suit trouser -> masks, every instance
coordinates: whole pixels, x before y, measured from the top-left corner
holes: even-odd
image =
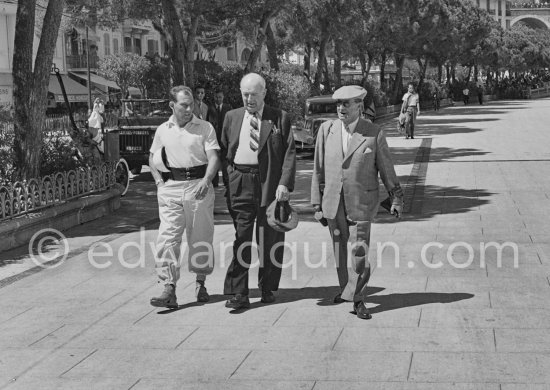
[[[284,233],[276,231],[268,225],[266,215],[266,207],[260,207],[261,191],[260,174],[251,172],[242,172],[229,166],[228,170],[229,180],[229,200],[236,230],[233,248],[233,258],[227,272],[224,287],[224,294],[229,295],[240,294],[249,295],[248,273],[251,264],[252,248],[252,240],[255,226],[256,242],[258,246],[259,264],[258,287],[264,291],[277,291],[281,276],[284,248]]]
[[[156,271],[161,282],[176,284],[180,276],[181,261],[180,261],[183,236],[186,232],[189,271],[197,274],[197,280],[205,280],[206,275],[212,273],[214,265],[214,249],[212,245],[214,230],[214,221],[213,212],[215,196],[213,186],[209,187],[206,197],[197,201],[192,193],[200,181],[201,180],[180,181],[168,180],[163,186],[159,187],[157,195],[159,207],[160,226],[156,246]]]
[[[417,110],[416,106],[411,106],[407,108],[407,118],[406,120],[407,122],[405,127],[407,132],[406,136],[414,137],[414,128],[416,120]]]
[[[368,261],[368,253],[370,242],[371,221],[354,221],[352,222],[347,219],[343,197],[341,194],[337,213],[335,219],[327,219],[330,233],[332,238],[338,278],[341,291],[341,298],[348,301],[356,302],[365,300],[367,296],[367,284],[370,277],[370,264]],[[348,249],[351,249],[351,260],[348,265]]]

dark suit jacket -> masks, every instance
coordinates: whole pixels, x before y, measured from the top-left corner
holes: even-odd
[[[325,217],[331,219],[336,217],[342,191],[343,192],[345,208],[350,219],[354,221],[372,221],[378,209],[379,175],[388,191],[393,190],[399,183],[394,167],[390,151],[383,132],[378,126],[360,118],[348,147],[347,154],[343,156],[342,147],[341,120],[323,122],[318,132],[316,143],[314,168],[311,189],[311,203],[315,205],[321,205]]]
[[[277,186],[284,185],[292,192],[294,188],[296,165],[296,151],[289,116],[286,112],[265,105],[261,123],[258,156],[262,192],[261,207],[266,207],[274,200]],[[244,107],[229,111],[225,117],[222,130],[221,143],[221,151],[224,167],[231,173],[233,160],[239,145],[239,138],[245,111]]]
[[[223,123],[226,113],[232,109],[230,105],[226,103],[222,103],[221,114],[217,109],[215,104],[209,106],[208,111],[207,118],[206,120],[210,122],[213,126],[216,132],[217,138],[219,143],[221,140],[221,135],[222,131]]]
[[[207,120],[208,106],[204,101],[200,103],[200,108],[199,105],[199,101],[195,99],[194,104],[194,108],[193,112],[195,116],[203,120]]]

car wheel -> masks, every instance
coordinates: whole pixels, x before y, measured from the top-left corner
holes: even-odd
[[[135,165],[130,168],[131,173],[135,175],[137,175],[141,173],[142,169],[142,165],[140,163],[139,165]]]
[[[127,193],[129,186],[130,175],[130,171],[127,163],[125,159],[122,158],[117,162],[115,175],[116,179],[114,180],[123,187],[123,191],[121,192],[121,196],[123,196]]]

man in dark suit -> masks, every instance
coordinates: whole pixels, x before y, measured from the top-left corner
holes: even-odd
[[[208,106],[204,101],[205,93],[205,88],[199,85],[195,87],[195,97],[193,113],[196,117],[203,120],[207,120]]]
[[[335,304],[347,301],[353,302],[354,311],[359,319],[370,319],[371,315],[365,304],[367,285],[371,273],[368,255],[371,225],[379,206],[379,175],[392,198],[391,213],[399,217],[402,209],[403,201],[403,193],[394,169],[390,151],[384,134],[379,127],[360,117],[364,97],[368,91],[358,86],[344,86],[334,92],[333,97],[337,103],[338,119],[324,122],[319,129],[316,142],[315,158],[311,189],[311,202],[316,212],[320,212],[327,221],[332,240],[340,289],[340,293],[334,299]],[[351,247],[351,268],[348,264],[348,243]]]
[[[233,108],[228,104],[223,102],[224,98],[224,94],[222,90],[217,90],[214,97],[215,104],[209,106],[208,110],[207,119],[213,126],[216,132],[218,143],[221,143],[221,135],[223,124],[224,119],[227,112]],[[228,183],[228,178],[225,170],[222,170],[223,183],[225,187],[227,193]],[[219,182],[219,177],[217,174],[214,178],[213,183],[214,187],[217,187]]]
[[[228,170],[229,190],[228,202],[236,230],[232,261],[227,272],[224,287],[224,294],[233,296],[226,303],[226,307],[234,309],[246,308],[250,306],[249,298],[248,273],[251,261],[251,244],[255,225],[260,263],[258,284],[261,291],[261,302],[272,303],[275,299],[273,292],[278,290],[283,260],[283,250],[284,234],[273,229],[267,224],[266,209],[273,200],[286,201],[293,190],[296,170],[296,152],[292,133],[290,127],[290,117],[286,112],[264,105],[266,91],[265,80],[255,72],[244,76],[240,84],[244,107],[230,111],[226,114],[222,129],[221,144],[224,168]],[[272,256],[270,250],[277,245]]]

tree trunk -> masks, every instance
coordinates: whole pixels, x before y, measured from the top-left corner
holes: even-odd
[[[456,70],[455,65],[452,65],[451,68],[451,79],[453,84],[456,84],[457,80],[456,79]]]
[[[194,60],[195,62],[194,52],[196,44],[197,31],[200,19],[200,15],[192,15],[191,24],[187,35],[187,39],[186,46],[187,50],[186,55],[184,59],[184,64],[186,85],[193,89],[195,84],[194,67]]]
[[[279,71],[279,62],[277,54],[277,47],[275,39],[270,23],[268,23],[266,33],[267,33],[266,38],[266,42],[270,67],[273,71]]]
[[[386,51],[384,50],[381,55],[380,72],[380,87],[382,91],[386,91],[385,74],[385,73]]]
[[[395,81],[394,88],[392,92],[392,103],[395,104],[401,101],[401,94],[403,86],[402,87],[403,72],[403,68],[405,61],[405,56],[398,54],[395,55],[396,71],[396,76]]]
[[[467,76],[465,81],[466,81],[467,84],[470,80],[472,71],[472,66],[470,66],[469,65],[468,70]]]
[[[341,85],[341,71],[342,51],[341,42],[339,39],[335,39],[334,42],[334,51],[335,55],[334,62],[334,68],[335,85],[335,89],[339,88]]]
[[[186,56],[186,50],[183,32],[173,0],[162,0],[161,3],[164,17],[167,21],[167,30],[171,38],[170,53],[170,57],[173,85],[184,85],[184,59]]]
[[[446,71],[446,85],[449,86],[450,86],[451,80],[450,65],[448,64],[447,63],[445,67]]]
[[[326,30],[326,28],[324,28],[321,34],[321,39],[319,45],[318,53],[317,70],[315,75],[314,82],[313,86],[315,91],[320,91],[321,78],[323,71],[325,60],[326,46],[329,39],[330,34]]]
[[[368,76],[366,68],[366,59],[365,54],[361,52],[361,53],[358,54],[358,58],[360,63],[361,71],[363,78],[366,78]]]
[[[323,69],[323,76],[324,81],[323,83],[325,87],[325,92],[327,92],[332,91],[331,82],[329,72],[329,68],[326,55],[325,55],[323,59],[324,64]]]
[[[311,62],[312,46],[310,42],[308,41],[305,46],[304,63],[304,72],[310,82],[311,82]]]
[[[439,86],[440,85],[442,84],[443,66],[442,64],[438,64],[437,69],[438,67],[438,73],[437,78]]]
[[[14,141],[15,157],[15,166],[21,178],[26,179],[39,176],[41,161],[42,131],[45,121],[45,116],[49,79],[64,4],[62,0],[49,2],[47,7],[33,71],[32,66],[32,60],[36,4],[36,0],[20,0],[17,9],[14,43],[13,68],[13,77],[14,89],[13,93],[15,112],[14,125],[15,137]]]
[[[367,66],[365,71],[365,75],[364,77],[368,78],[369,72],[370,74],[370,68],[371,70],[374,59],[374,56],[369,53],[368,56]]]
[[[477,64],[475,65],[474,66],[474,81],[477,82],[478,80],[478,68]]]
[[[419,82],[416,88],[417,92],[420,92],[422,86],[424,81],[428,62],[427,58],[423,63],[421,58],[419,57],[418,56],[417,61],[417,62],[420,68]]]
[[[263,13],[258,30],[256,36],[256,41],[245,68],[245,73],[254,72],[256,69],[257,61],[260,56],[261,50],[266,40],[267,31],[267,27],[271,19],[274,15],[274,10],[268,10]]]

